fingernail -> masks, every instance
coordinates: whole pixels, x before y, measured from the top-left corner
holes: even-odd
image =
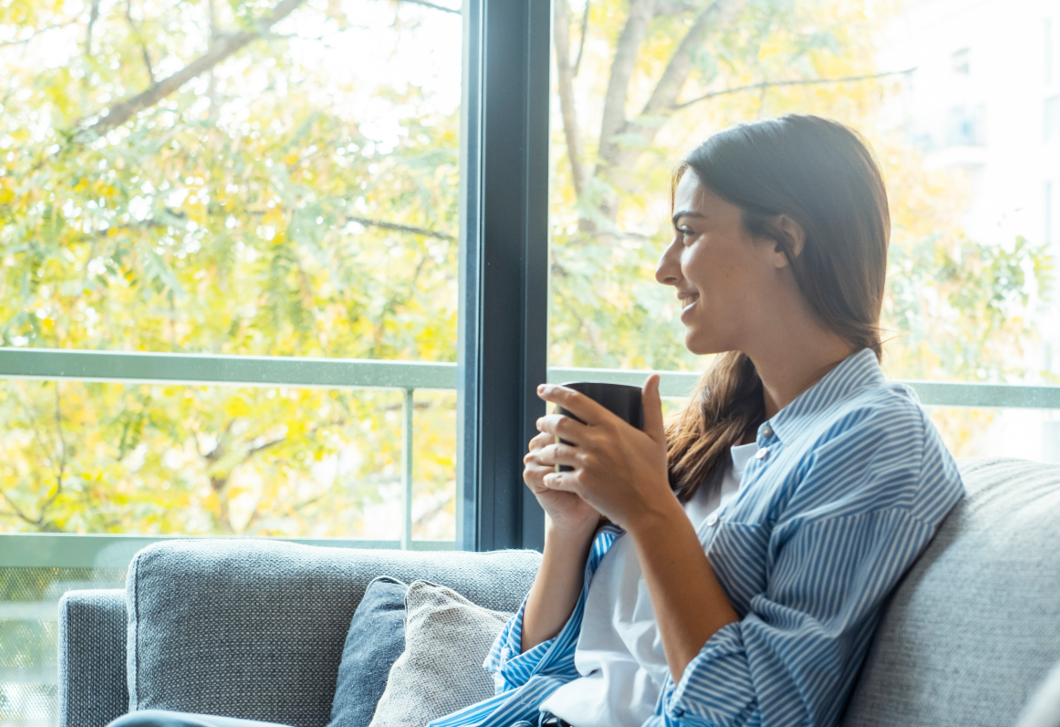
[[[546,387],[544,384],[540,384],[537,388],[537,391],[540,395],[540,393],[544,393]]]

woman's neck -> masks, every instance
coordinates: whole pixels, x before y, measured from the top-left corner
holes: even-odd
[[[855,345],[833,334],[822,331],[820,335],[798,340],[789,340],[784,347],[772,346],[768,350],[749,354],[762,381],[765,404],[765,415],[768,420],[855,352]]]

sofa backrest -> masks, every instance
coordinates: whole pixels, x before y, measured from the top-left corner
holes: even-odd
[[[320,727],[328,722],[339,662],[350,621],[368,583],[378,575],[390,575],[407,583],[420,578],[446,585],[479,605],[502,611],[515,611],[530,587],[541,557],[534,551],[500,551],[491,553],[386,551],[312,547],[272,541],[211,540],[207,541],[174,541],[152,545],[135,556],[128,573],[126,609],[128,613],[127,674],[131,709],[169,709],[279,722],[300,727]]]
[[[844,727],[966,727],[970,725],[1013,725],[1028,696],[1060,658],[1060,467],[1012,459],[961,460],[960,465],[968,495],[949,515],[932,543],[899,585],[880,624],[846,712]]]

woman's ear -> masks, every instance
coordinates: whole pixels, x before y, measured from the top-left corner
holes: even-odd
[[[774,255],[774,263],[778,268],[789,266],[789,256],[798,257],[802,253],[805,242],[805,232],[800,224],[786,214],[779,214],[772,221],[777,232],[787,243],[787,252],[779,241],[775,246]]]

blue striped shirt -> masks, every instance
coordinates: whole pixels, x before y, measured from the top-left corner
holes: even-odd
[[[772,727],[836,725],[889,593],[926,545],[964,490],[956,465],[912,391],[885,380],[872,350],[855,353],[757,429],[758,458],[749,461],[739,494],[699,532],[717,579],[740,618],[712,635],[675,685],[668,676],[647,726],[765,725]],[[596,535],[586,566],[583,589],[571,618],[557,636],[521,653],[521,627],[525,605],[502,630],[484,665],[495,677],[497,696],[431,723],[433,727],[508,727],[521,719],[537,724],[540,703],[561,685],[579,677],[573,661],[592,573],[622,530],[609,525]]]

